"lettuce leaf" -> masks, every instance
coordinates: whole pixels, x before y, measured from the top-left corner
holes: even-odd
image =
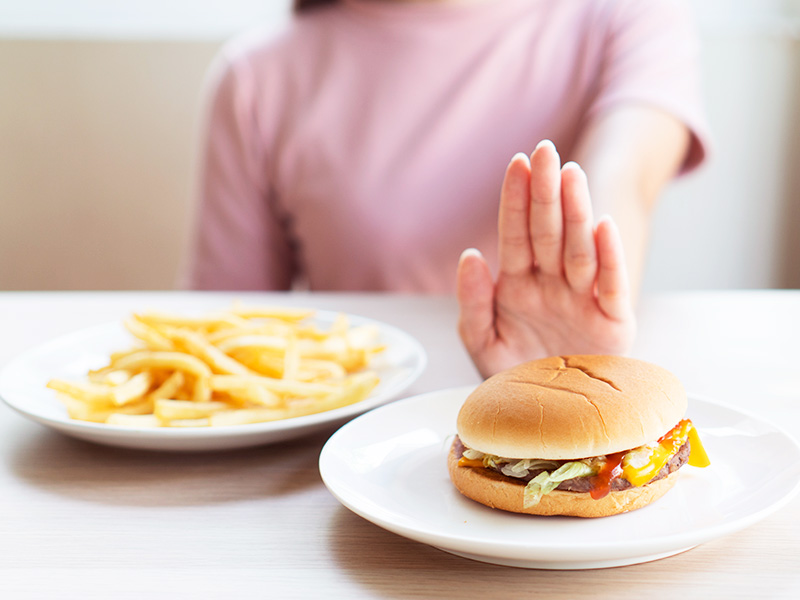
[[[523,507],[528,508],[537,505],[543,496],[551,492],[563,481],[577,477],[582,477],[596,474],[594,468],[585,462],[577,461],[566,463],[553,472],[544,471],[531,480],[526,486],[524,490],[524,494]]]
[[[465,448],[462,455],[467,459],[483,461],[484,466],[494,468],[500,471],[507,476],[522,478],[527,476],[530,470],[549,469],[557,467],[558,461],[542,459],[512,459],[484,453],[470,448]]]
[[[527,477],[530,471],[543,469],[546,470],[551,470],[558,467],[558,461],[543,459],[500,459],[498,461],[500,470],[503,474],[511,477],[522,478]]]

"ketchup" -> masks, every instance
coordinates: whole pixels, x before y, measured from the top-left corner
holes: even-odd
[[[598,472],[598,473],[590,478],[591,485],[590,496],[595,500],[601,499],[610,493],[611,489],[611,482],[622,474],[622,467],[621,465],[622,459],[626,452],[625,451],[607,455],[605,463]]]

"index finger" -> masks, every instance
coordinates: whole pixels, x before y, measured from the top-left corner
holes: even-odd
[[[507,168],[502,186],[498,222],[499,244],[498,248],[499,270],[503,275],[516,275],[530,272],[534,264],[534,257],[528,227],[529,206],[530,164],[528,157],[522,153],[518,153],[511,160]]]
[[[622,244],[616,224],[608,217],[602,217],[599,222],[596,231],[596,240],[599,265],[597,280],[597,299],[601,309],[610,319],[621,320],[627,318],[631,309],[630,291]]]

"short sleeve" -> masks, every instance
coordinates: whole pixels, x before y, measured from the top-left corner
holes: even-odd
[[[691,144],[681,172],[689,172],[705,160],[710,148],[710,136],[703,106],[700,76],[700,43],[691,11],[685,2],[678,0],[624,0],[614,4],[610,18],[598,92],[589,110],[589,119],[622,103],[643,103],[662,109],[682,121],[691,132]]]
[[[193,289],[220,290],[244,290],[289,289],[292,279],[292,251],[283,222],[276,209],[268,173],[268,151],[258,119],[257,81],[242,56],[230,59],[222,52],[210,70],[208,103],[200,168],[199,188],[186,271],[180,285]]]

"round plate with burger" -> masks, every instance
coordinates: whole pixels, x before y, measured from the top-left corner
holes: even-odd
[[[552,358],[522,365],[475,386],[442,390],[401,400],[364,414],[335,432],[322,450],[319,467],[325,485],[342,504],[362,517],[396,534],[475,560],[527,568],[584,569],[634,564],[667,557],[752,525],[788,502],[800,488],[800,445],[772,424],[727,405],[691,395],[687,397],[676,377],[656,366],[630,359],[573,356]]]

